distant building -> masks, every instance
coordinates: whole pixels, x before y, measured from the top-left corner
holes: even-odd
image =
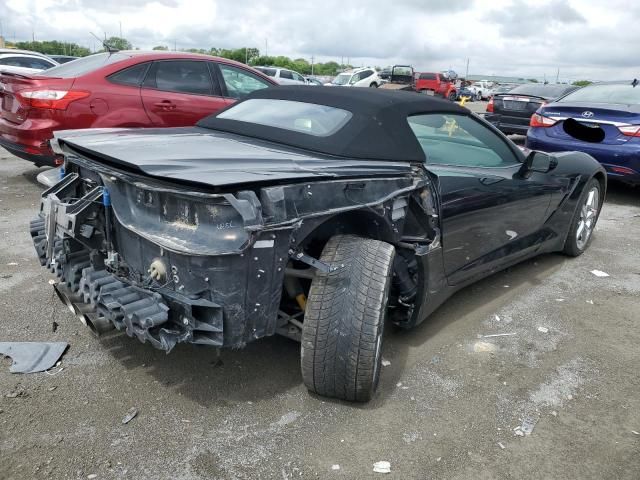
[[[530,83],[530,81],[525,78],[517,77],[502,76],[488,75],[470,75],[465,79],[472,82],[475,81],[485,80],[502,84],[506,83],[509,84],[521,84]]]
[[[0,48],[5,48],[5,40],[3,36],[0,36]]]

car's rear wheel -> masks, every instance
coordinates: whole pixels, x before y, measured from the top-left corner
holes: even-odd
[[[370,88],[378,88],[378,84],[374,82],[373,81],[370,85]]]
[[[392,267],[395,254],[395,247],[385,242],[348,235],[338,235],[331,238],[323,250],[321,260],[338,268],[328,274],[318,274],[312,281],[306,307],[302,332],[301,363],[303,380],[309,390],[320,395],[352,401],[369,401],[377,388],[380,370],[382,342],[385,317],[392,277]]]
[[[478,92],[476,95],[476,100],[478,101],[482,101],[483,98],[481,92]]]
[[[448,96],[448,99],[451,101],[455,101],[457,97],[456,92],[450,92]]]
[[[583,191],[576,211],[573,218],[567,238],[565,242],[564,253],[571,256],[579,256],[587,249],[591,241],[593,232],[602,206],[602,186],[598,180],[593,177],[588,183]]]

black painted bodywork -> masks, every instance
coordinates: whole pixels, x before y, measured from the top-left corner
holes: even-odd
[[[521,162],[507,168],[480,168],[428,165],[423,161],[351,158],[311,151],[228,132],[197,128],[69,131],[56,135],[55,149],[65,154],[65,178],[44,193],[39,217],[30,228],[40,260],[61,278],[70,297],[83,309],[144,341],[168,351],[181,342],[234,348],[275,333],[290,333],[291,302],[282,288],[291,272],[300,279],[323,273],[307,267],[301,254],[318,259],[326,241],[337,233],[352,233],[389,242],[396,247],[395,279],[391,300],[393,322],[407,328],[420,323],[456,290],[491,273],[538,254],[562,249],[577,202],[587,181],[596,176],[605,183],[603,168],[589,156],[579,153],[557,154],[558,167],[547,173],[524,171]],[[505,138],[517,159],[524,162],[524,154]],[[157,279],[151,275],[164,270]]]

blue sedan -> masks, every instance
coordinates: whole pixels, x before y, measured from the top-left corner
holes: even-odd
[[[568,151],[580,151],[591,155],[603,165],[609,177],[621,180],[631,184],[640,184],[640,83],[635,79],[633,82],[611,82],[594,84],[573,92],[553,102],[540,107],[532,117],[527,135],[526,146],[531,149],[549,152]]]

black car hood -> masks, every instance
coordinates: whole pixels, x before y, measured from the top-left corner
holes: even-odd
[[[402,175],[411,171],[410,162],[351,159],[324,155],[231,134],[195,127],[165,129],[97,129],[60,131],[55,134],[54,147],[60,146],[66,152],[70,151],[100,163],[164,179],[218,186],[248,183],[274,182],[320,178]]]

